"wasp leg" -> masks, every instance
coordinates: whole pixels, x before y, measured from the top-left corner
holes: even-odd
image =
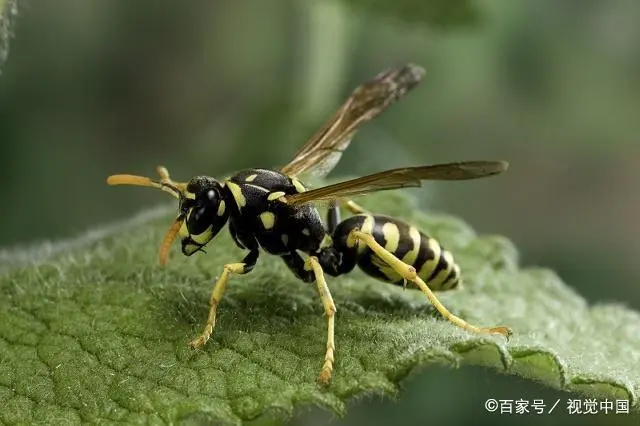
[[[330,381],[333,369],[335,344],[334,337],[334,332],[336,308],[329,289],[326,283],[321,265],[316,257],[310,256],[305,263],[305,270],[313,271],[319,294],[321,298],[327,319],[328,325],[326,351],[324,364],[318,377],[318,381],[322,384],[326,385]]]
[[[341,220],[340,217],[340,211],[338,206],[335,201],[329,204],[327,215],[327,232],[332,235],[334,231]],[[365,214],[370,213],[362,207],[351,200],[348,200],[343,203],[345,208],[354,215],[361,214]]]
[[[283,260],[288,268],[295,274],[297,278],[307,283],[313,282],[316,278],[313,270],[306,268],[307,263],[305,261],[298,252],[295,251],[290,253],[284,254],[280,256]]]
[[[351,213],[355,215],[360,214],[365,214],[369,213],[368,211],[358,204],[351,200],[347,200],[344,204],[346,209]]]
[[[435,307],[447,320],[464,329],[476,333],[491,333],[502,334],[508,338],[512,333],[508,327],[501,326],[497,327],[477,327],[454,315],[442,304],[431,290],[417,274],[415,268],[403,262],[379,244],[376,241],[372,235],[355,230],[350,233],[347,244],[354,243],[354,238],[363,242],[381,259],[391,267],[406,280],[415,283]]]
[[[209,339],[215,326],[217,307],[223,297],[230,274],[234,274],[241,275],[250,272],[254,267],[257,261],[259,253],[258,251],[252,251],[244,258],[242,262],[229,264],[224,265],[223,273],[217,280],[214,285],[210,300],[210,308],[207,321],[201,335],[196,339],[187,344],[195,349],[204,345]]]
[[[340,218],[340,211],[338,206],[335,202],[331,202],[328,208],[326,222],[327,234],[332,235],[341,219]]]

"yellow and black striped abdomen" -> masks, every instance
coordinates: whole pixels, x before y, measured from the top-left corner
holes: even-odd
[[[365,219],[361,221],[360,230],[372,235],[378,243],[405,263],[414,267],[419,275],[432,290],[437,291],[450,290],[458,287],[461,283],[459,266],[455,262],[451,253],[443,248],[434,238],[429,237],[410,224],[394,218],[380,215],[361,215]],[[365,246],[358,246],[359,255],[358,266],[366,273],[384,281],[400,284],[404,283],[402,277]]]

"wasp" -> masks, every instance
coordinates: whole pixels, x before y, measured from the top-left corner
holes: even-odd
[[[460,287],[460,271],[451,254],[436,241],[413,226],[398,219],[369,213],[353,201],[353,197],[377,191],[420,186],[423,180],[458,180],[479,178],[500,173],[509,168],[505,161],[470,161],[392,169],[322,187],[309,189],[299,180],[300,176],[324,177],[332,170],[351,141],[359,126],[375,117],[417,85],[422,79],[425,70],[416,65],[406,64],[385,71],[355,89],[333,116],[308,140],[289,163],[279,169],[257,168],[243,170],[223,180],[207,176],[195,176],[186,183],[174,182],[165,167],[158,167],[159,180],[128,174],[111,175],[106,182],[111,185],[134,185],[152,187],[165,191],[178,199],[178,214],[160,245],[159,260],[162,265],[166,264],[171,244],[179,235],[183,254],[189,256],[202,250],[226,225],[236,245],[247,252],[241,261],[224,265],[221,273],[215,282],[210,296],[208,317],[201,335],[188,344],[193,348],[201,348],[210,338],[216,324],[217,311],[231,276],[250,273],[256,265],[261,251],[280,257],[288,268],[302,281],[316,284],[327,319],[327,336],[325,357],[318,379],[321,384],[329,383],[333,370],[335,345],[334,336],[336,308],[324,274],[336,277],[350,272],[357,266],[367,274],[381,281],[405,286],[409,283],[416,285],[447,320],[471,332],[511,335],[509,327],[477,327],[454,315],[441,304],[433,292]],[[320,217],[318,202],[325,202],[328,206],[325,222]],[[340,219],[341,205],[353,214],[344,220]]]

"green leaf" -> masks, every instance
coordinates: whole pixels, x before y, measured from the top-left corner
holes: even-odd
[[[263,255],[253,273],[232,279],[219,310],[218,323],[212,339],[203,350],[191,351],[185,344],[200,333],[206,316],[212,279],[220,273],[223,263],[238,261],[242,255],[226,234],[216,239],[206,254],[184,258],[175,250],[167,268],[157,267],[157,247],[172,218],[168,209],[156,209],[129,222],[92,233],[79,240],[0,254],[5,269],[0,279],[0,407],[0,421],[9,424],[39,422],[61,424],[101,421],[140,423],[200,422],[210,420],[229,425],[256,418],[282,421],[300,404],[317,404],[344,415],[346,399],[367,393],[396,393],[398,382],[419,366],[430,363],[479,365],[543,382],[551,387],[613,399],[628,399],[637,412],[640,387],[640,315],[618,305],[591,306],[550,271],[539,269],[518,269],[516,250],[504,237],[478,236],[458,219],[420,214],[406,193],[398,191],[364,197],[365,208],[410,219],[453,251],[464,273],[465,289],[439,295],[445,305],[464,318],[479,325],[510,325],[515,333],[508,343],[500,336],[481,336],[468,333],[441,319],[419,292],[379,283],[359,272],[329,282],[338,310],[336,329],[337,352],[333,382],[326,390],[314,382],[323,361],[326,331],[322,307],[314,287],[296,280],[276,257]]]

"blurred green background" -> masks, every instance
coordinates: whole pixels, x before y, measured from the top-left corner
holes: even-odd
[[[415,61],[428,70],[421,86],[362,130],[332,176],[365,174],[400,165],[472,159],[508,159],[512,166],[507,175],[471,183],[437,183],[415,192],[424,210],[450,213],[466,219],[478,232],[505,234],[520,248],[522,264],[550,266],[590,301],[616,301],[640,310],[640,220],[640,154],[640,2],[633,0],[422,1],[414,0],[375,1],[223,0],[206,2],[105,0],[29,0],[20,11],[11,51],[0,78],[0,247],[8,248],[69,237],[169,200],[155,191],[110,189],[103,181],[108,174],[123,172],[151,175],[157,163],[166,165],[178,181],[197,174],[223,175],[248,166],[281,166],[357,85],[392,65]],[[338,425],[399,424],[466,424],[485,415],[483,405],[486,398],[562,400],[555,413],[543,419],[550,424],[637,424],[629,416],[567,416],[565,395],[528,382],[472,367],[453,370],[432,367],[415,373],[403,386],[398,401],[377,397],[352,402],[347,418],[331,422]],[[541,415],[487,415],[494,425],[539,424]],[[333,416],[318,409],[302,409],[293,424],[324,424]]]

